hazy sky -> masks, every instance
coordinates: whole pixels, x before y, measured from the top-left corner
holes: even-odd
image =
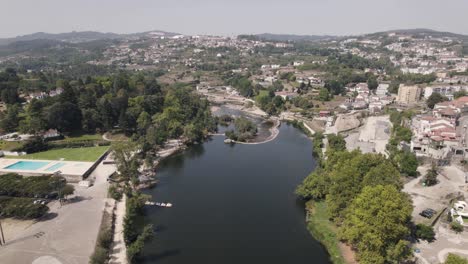
[[[121,33],[141,32],[155,29],[190,34],[207,34],[230,35],[245,33],[259,33],[322,34],[345,35],[374,32],[392,29],[427,28],[468,34],[468,0],[167,0],[163,1],[159,0],[0,0],[1,5],[0,16],[0,37],[9,37],[41,31],[55,33],[62,32],[90,30]]]

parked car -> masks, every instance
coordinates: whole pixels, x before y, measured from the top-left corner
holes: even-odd
[[[40,204],[44,205],[48,203],[47,202],[46,200],[38,199],[39,200],[34,200],[33,204]]]
[[[436,211],[432,209],[428,208],[424,210],[419,214],[422,216],[428,218],[432,218],[436,213]]]

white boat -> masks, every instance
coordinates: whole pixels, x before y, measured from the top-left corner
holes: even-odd
[[[167,203],[166,206],[167,207],[172,207],[172,204],[171,203]]]
[[[161,203],[161,206],[165,207],[167,205],[165,203]]]

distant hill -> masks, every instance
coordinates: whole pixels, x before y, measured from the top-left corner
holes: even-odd
[[[392,32],[400,34],[404,34],[421,37],[431,35],[429,36],[436,37],[441,37],[458,38],[458,39],[467,41],[468,39],[468,35],[459,34],[450,32],[431,30],[433,29],[416,28],[418,29],[407,29],[391,30],[382,32],[378,32],[365,35],[368,36],[378,35],[392,33]]]
[[[333,39],[337,38],[336,36],[322,35],[305,35],[283,34],[278,34],[265,33],[261,34],[257,34],[253,36],[255,36],[262,40],[273,41],[317,41]]]
[[[313,41],[334,40],[341,39],[347,36],[320,35],[303,35],[283,34],[279,34],[263,33],[265,34],[247,35],[241,35],[245,37],[250,38],[254,37],[260,40],[275,41]],[[418,37],[423,37],[427,35],[430,35],[434,37],[445,37],[456,38],[464,41],[468,41],[468,35],[459,34],[455,33],[438,31],[429,29],[422,29],[406,29],[392,30],[361,35],[349,36],[347,37],[353,37],[366,36],[368,37],[377,36],[393,32],[397,33],[402,34],[412,35]]]
[[[29,41],[42,39],[43,40],[52,40],[73,43],[80,43],[93,41],[100,40],[105,40],[120,39],[141,37],[145,36],[154,35],[173,36],[178,34],[174,33],[159,31],[149,31],[145,32],[128,34],[106,33],[99,32],[93,31],[83,31],[79,32],[73,31],[74,32],[51,34],[53,33],[48,33],[40,32],[16,37],[12,38],[0,38],[0,46],[4,46],[15,42],[24,41]]]

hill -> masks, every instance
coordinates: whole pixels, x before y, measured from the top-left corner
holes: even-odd
[[[78,43],[89,42],[99,40],[108,40],[117,39],[136,38],[146,36],[154,35],[171,36],[178,35],[175,33],[160,31],[154,30],[156,31],[150,31],[138,33],[126,34],[109,33],[105,33],[94,31],[86,31],[76,32],[76,31],[65,33],[56,33],[58,34],[39,32],[35,33],[11,38],[0,38],[0,46],[4,46],[13,43],[23,41],[32,41],[41,39],[44,40],[50,40],[66,42],[71,43]]]

